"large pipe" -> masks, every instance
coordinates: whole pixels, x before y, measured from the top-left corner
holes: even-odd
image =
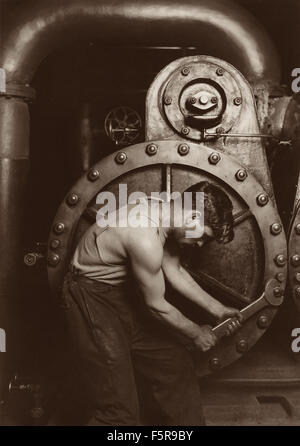
[[[268,36],[252,16],[237,5],[228,0],[187,0],[183,1],[165,0],[88,0],[47,0],[39,1],[27,0],[6,23],[7,30],[2,61],[2,66],[6,71],[8,80],[18,81],[23,83],[30,82],[39,63],[55,47],[63,45],[67,40],[95,35],[104,42],[124,44],[196,46],[212,56],[223,58],[235,66],[251,81],[262,79],[278,82],[280,78],[278,56]]]

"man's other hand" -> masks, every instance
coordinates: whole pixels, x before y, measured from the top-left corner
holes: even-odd
[[[200,349],[201,351],[205,352],[209,350],[211,348],[216,345],[217,341],[217,337],[214,334],[211,327],[208,325],[202,325],[204,326],[199,326],[199,330],[197,335],[193,340],[195,347]]]

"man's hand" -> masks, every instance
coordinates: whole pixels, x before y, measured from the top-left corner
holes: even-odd
[[[227,319],[232,318],[231,324],[227,326],[229,331],[228,335],[232,335],[235,331],[241,327],[241,324],[243,320],[243,317],[239,310],[230,307],[222,306],[222,307],[217,317],[218,319],[218,323],[220,323]]]
[[[197,328],[199,328],[197,336],[193,339],[194,344],[197,349],[198,347],[201,351],[205,352],[209,350],[211,348],[216,345],[217,341],[217,337],[214,334],[210,326],[208,325],[204,325]]]

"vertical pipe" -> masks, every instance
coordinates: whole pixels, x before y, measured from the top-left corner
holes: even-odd
[[[0,97],[0,238],[1,242],[0,249],[0,327],[6,331],[7,347],[7,353],[0,353],[0,399],[2,401],[6,384],[7,371],[6,367],[7,359],[11,357],[16,331],[13,307],[16,305],[18,288],[20,280],[20,268],[22,264],[22,248],[23,214],[29,163],[28,157],[29,153],[29,120],[28,105],[20,98],[10,97]]]

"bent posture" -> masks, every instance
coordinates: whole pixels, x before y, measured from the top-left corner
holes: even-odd
[[[191,245],[200,251],[202,246],[211,238],[221,243],[228,243],[233,237],[232,203],[226,194],[219,188],[207,182],[200,182],[188,190],[192,195],[191,208],[185,210],[182,225],[175,224],[178,208],[174,201],[169,208],[159,203],[155,221],[149,213],[149,204],[145,202],[139,209],[140,226],[132,227],[128,218],[129,212],[116,211],[118,225],[101,227],[97,223],[90,227],[77,246],[71,264],[71,270],[65,278],[63,292],[65,313],[71,337],[74,343],[82,375],[87,387],[91,404],[90,425],[135,425],[140,423],[139,403],[136,383],[138,379],[151,395],[151,403],[159,417],[155,422],[162,425],[200,425],[204,422],[202,413],[201,398],[195,370],[188,350],[175,334],[180,334],[201,351],[205,352],[215,345],[217,340],[209,325],[199,326],[187,318],[165,299],[165,280],[184,298],[191,300],[218,320],[234,316],[236,328],[240,326],[241,316],[237,310],[226,307],[203,290],[180,264],[179,257],[180,247]],[[197,192],[204,193],[204,222],[195,206]],[[190,237],[192,227],[196,236]],[[133,205],[127,205],[127,211],[131,210]]]

